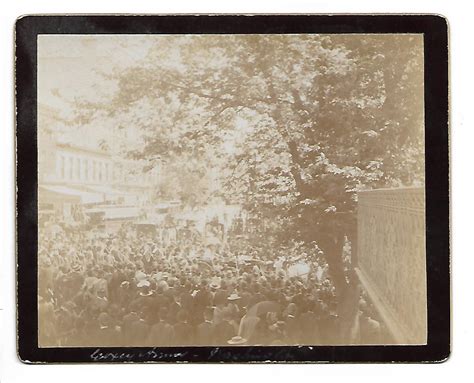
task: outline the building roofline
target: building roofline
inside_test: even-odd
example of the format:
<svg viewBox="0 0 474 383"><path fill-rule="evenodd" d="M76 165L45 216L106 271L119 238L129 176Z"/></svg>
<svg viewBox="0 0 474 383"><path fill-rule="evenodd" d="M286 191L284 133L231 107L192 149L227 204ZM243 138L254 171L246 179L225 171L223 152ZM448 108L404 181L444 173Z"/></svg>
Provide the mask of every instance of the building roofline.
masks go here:
<svg viewBox="0 0 474 383"><path fill-rule="evenodd" d="M76 151L82 152L91 153L105 157L110 158L111 160L111 155L107 152L103 150L99 149L90 148L83 146L67 143L59 143L55 144L60 148L63 148Z"/></svg>

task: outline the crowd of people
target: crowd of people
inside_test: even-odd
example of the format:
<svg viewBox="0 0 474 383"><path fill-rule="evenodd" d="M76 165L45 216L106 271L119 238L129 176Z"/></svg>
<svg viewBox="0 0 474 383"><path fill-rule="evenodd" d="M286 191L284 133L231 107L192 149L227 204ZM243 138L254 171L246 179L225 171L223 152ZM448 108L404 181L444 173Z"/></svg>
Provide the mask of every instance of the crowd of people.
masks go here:
<svg viewBox="0 0 474 383"><path fill-rule="evenodd" d="M162 243L154 233L141 233L132 226L124 226L110 234L96 230L64 230L55 225L47 225L40 230L38 269L39 346L85 347L90 346L188 346L337 344L346 340L340 338L337 295L328 273L328 266L323 255L315 245L294 244L279 248L263 243L252 243L244 236L236 236L223 241L209 241L195 236L179 238L171 243Z"/></svg>

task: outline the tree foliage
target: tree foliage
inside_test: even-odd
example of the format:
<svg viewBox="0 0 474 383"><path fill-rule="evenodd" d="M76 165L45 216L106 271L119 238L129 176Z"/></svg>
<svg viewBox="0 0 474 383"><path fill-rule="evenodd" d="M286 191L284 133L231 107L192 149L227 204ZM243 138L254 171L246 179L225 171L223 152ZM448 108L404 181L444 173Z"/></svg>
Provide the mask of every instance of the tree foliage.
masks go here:
<svg viewBox="0 0 474 383"><path fill-rule="evenodd" d="M280 238L298 237L303 240L316 241L333 260L333 271L340 267L339 257L345 235L350 236L354 229L357 191L362 189L406 185L423 182L423 62L421 37L407 35L218 35L160 37L143 62L115 75L118 87L115 97L101 105L102 111L141 130L145 145L133 154L142 158L164 158L168 163L185 164L187 170L181 174L193 173L192 164L207 163L210 169L219 169L221 187L212 190L228 200L244 204L247 209L268 217L279 223Z"/></svg>

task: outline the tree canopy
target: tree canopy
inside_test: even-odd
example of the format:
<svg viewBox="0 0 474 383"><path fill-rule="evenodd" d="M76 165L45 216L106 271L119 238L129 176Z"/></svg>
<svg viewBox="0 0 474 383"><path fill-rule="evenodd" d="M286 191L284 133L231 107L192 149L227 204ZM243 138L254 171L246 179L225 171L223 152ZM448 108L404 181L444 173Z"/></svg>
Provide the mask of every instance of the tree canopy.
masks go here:
<svg viewBox="0 0 474 383"><path fill-rule="evenodd" d="M202 163L217 176L220 185L211 192L229 201L241 203L250 211L270 218L279 224L280 238L300 238L307 241L316 241L336 261L345 237L353 233L358 189L413 185L424 181L423 51L421 37L412 35L194 35L190 36L160 36L143 61L109 76L117 82L117 91L112 100L104 100L101 111L139 130L145 144L130 155L141 158L165 160L180 175L202 174ZM199 182L195 182L194 199L200 195ZM210 192L202 185L202 195L208 197ZM185 182L180 189L193 186Z"/></svg>

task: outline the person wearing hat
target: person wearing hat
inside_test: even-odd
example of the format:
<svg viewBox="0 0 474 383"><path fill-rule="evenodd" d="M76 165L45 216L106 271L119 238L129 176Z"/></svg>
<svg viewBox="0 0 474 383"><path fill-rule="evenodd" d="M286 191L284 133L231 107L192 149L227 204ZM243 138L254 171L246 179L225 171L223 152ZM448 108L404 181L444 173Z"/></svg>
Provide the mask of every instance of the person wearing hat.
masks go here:
<svg viewBox="0 0 474 383"><path fill-rule="evenodd" d="M145 279L138 282L137 286L138 292L138 296L129 304L129 309L137 312L142 311L147 317L153 313L154 307L154 297L150 282Z"/></svg>
<svg viewBox="0 0 474 383"><path fill-rule="evenodd" d="M90 338L94 346L109 347L117 346L120 334L112 325L110 316L105 312L101 312L98 317L98 323L96 328L94 332L94 336ZM92 344L89 345L92 346Z"/></svg>
<svg viewBox="0 0 474 383"><path fill-rule="evenodd" d="M168 307L168 322L173 325L177 322L177 316L179 312L183 309L181 301L181 296L175 288L170 288L167 292L171 302L170 303Z"/></svg>
<svg viewBox="0 0 474 383"><path fill-rule="evenodd" d="M150 331L147 338L146 345L150 347L159 346L169 346L174 345L175 339L175 334L173 326L167 322L168 315L166 307L162 307L159 311L158 317L158 321L151 326Z"/></svg>
<svg viewBox="0 0 474 383"><path fill-rule="evenodd" d="M242 298L237 301L236 302L241 312L244 307L250 307L249 303L252 297L252 295L249 291L249 287L248 283L244 280L241 280L238 287L240 292L239 294Z"/></svg>
<svg viewBox="0 0 474 383"><path fill-rule="evenodd" d="M214 287L216 285L213 285L214 295L213 300L213 306L217 306L221 304L225 304L227 300L228 294L225 288L220 284L219 283L219 287Z"/></svg>
<svg viewBox="0 0 474 383"><path fill-rule="evenodd" d="M209 285L209 286L214 293L221 287L221 281L222 281L221 277L213 276Z"/></svg>
<svg viewBox="0 0 474 383"><path fill-rule="evenodd" d="M127 280L125 280L120 283L116 295L116 301L120 306L127 309L132 298L135 294L134 291L134 287L132 287L130 282Z"/></svg>
<svg viewBox="0 0 474 383"><path fill-rule="evenodd" d="M179 346L187 346L195 344L194 341L194 331L192 326L188 323L188 319L189 315L187 311L182 309L178 312L177 317L177 323L173 326L175 337L175 344Z"/></svg>
<svg viewBox="0 0 474 383"><path fill-rule="evenodd" d="M192 293L193 292L193 288L190 282L187 282L181 293L181 303L182 309L187 311L187 312L195 314L195 301L194 297Z"/></svg>
<svg viewBox="0 0 474 383"><path fill-rule="evenodd" d="M256 282L254 282L250 288L251 294L250 298L248 300L247 307L251 307L258 303L266 300L264 295L262 293L262 289L260 283Z"/></svg>
<svg viewBox="0 0 474 383"><path fill-rule="evenodd" d="M196 327L196 345L208 346L215 345L215 325L212 323L213 311L211 307L206 307L203 314L204 316L204 321Z"/></svg>
<svg viewBox="0 0 474 383"><path fill-rule="evenodd" d="M223 294L217 294L214 298L213 315L213 317L212 322L216 325L220 324L222 322L223 318L226 313L227 297L227 293ZM221 291L218 292L221 293Z"/></svg>
<svg viewBox="0 0 474 383"><path fill-rule="evenodd" d="M74 263L69 271L69 272L65 281L66 283L65 289L66 289L68 293L65 297L67 300L72 299L77 292L78 292L82 285L84 280L82 266L78 263Z"/></svg>
<svg viewBox="0 0 474 383"><path fill-rule="evenodd" d="M234 327L231 323L231 318L225 313L224 313L219 323L215 324L215 345L226 345L228 340L235 336L237 332Z"/></svg>
<svg viewBox="0 0 474 383"><path fill-rule="evenodd" d="M238 330L240 320L241 316L241 311L238 305L238 303L241 299L240 295L235 291L228 296L227 301L228 302L225 308L224 307L225 314L230 320L230 322L234 327L235 332L239 331Z"/></svg>
<svg viewBox="0 0 474 383"><path fill-rule="evenodd" d="M213 298L211 291L209 289L207 280L203 279L200 282L199 289L196 294L195 297L195 307L200 309L201 311L208 306L210 306L212 302L212 298Z"/></svg>
<svg viewBox="0 0 474 383"><path fill-rule="evenodd" d="M137 318L130 323L130 332L128 337L130 341L130 346L135 347L145 346L146 344L147 338L150 331L150 326L146 319L147 315L142 311L140 311Z"/></svg>
<svg viewBox="0 0 474 383"><path fill-rule="evenodd" d="M107 295L106 284L99 283L103 280L99 279L97 283L92 286L91 290L90 299L90 306L93 311L97 311L101 312L106 310L109 304Z"/></svg>
<svg viewBox="0 0 474 383"><path fill-rule="evenodd" d="M152 309L153 313L152 317L150 318L152 322L156 322L159 317L159 312L163 309L165 309L167 313L172 299L166 294L167 286L165 286L159 282L156 287L156 289L153 295ZM161 281L165 283L167 282Z"/></svg>
<svg viewBox="0 0 474 383"><path fill-rule="evenodd" d="M128 337L131 333L131 324L135 321L139 319L137 312L133 311L129 311L123 316L122 321L122 329L125 340L128 341Z"/></svg>
<svg viewBox="0 0 474 383"><path fill-rule="evenodd" d="M121 270L117 269L116 269L112 271L111 277L108 283L108 288L110 301L114 303L118 303L119 295L119 291L121 283L126 280L126 278L124 274Z"/></svg>
<svg viewBox="0 0 474 383"><path fill-rule="evenodd" d="M153 293L151 290L151 283L146 279L142 279L137 283L137 287L139 290L139 295L142 297L147 297L152 295Z"/></svg>

